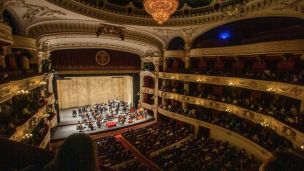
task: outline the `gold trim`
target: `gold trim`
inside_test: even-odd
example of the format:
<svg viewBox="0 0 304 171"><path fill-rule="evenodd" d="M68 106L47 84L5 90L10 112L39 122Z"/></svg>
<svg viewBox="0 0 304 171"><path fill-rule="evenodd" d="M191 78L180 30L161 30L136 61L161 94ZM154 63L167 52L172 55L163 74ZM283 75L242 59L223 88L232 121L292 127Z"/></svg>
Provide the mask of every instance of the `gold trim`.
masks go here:
<svg viewBox="0 0 304 171"><path fill-rule="evenodd" d="M140 71L138 70L74 70L76 71L70 70L61 70L56 72L58 73L56 74L107 74L112 73L110 74L117 73L140 73Z"/></svg>
<svg viewBox="0 0 304 171"><path fill-rule="evenodd" d="M100 65L107 65L110 61L110 57L108 53L104 51L99 51L95 56L95 58L96 62ZM98 60L98 58L106 58L107 56L107 61L103 62L103 61ZM102 54L103 54L103 56L99 56Z"/></svg>

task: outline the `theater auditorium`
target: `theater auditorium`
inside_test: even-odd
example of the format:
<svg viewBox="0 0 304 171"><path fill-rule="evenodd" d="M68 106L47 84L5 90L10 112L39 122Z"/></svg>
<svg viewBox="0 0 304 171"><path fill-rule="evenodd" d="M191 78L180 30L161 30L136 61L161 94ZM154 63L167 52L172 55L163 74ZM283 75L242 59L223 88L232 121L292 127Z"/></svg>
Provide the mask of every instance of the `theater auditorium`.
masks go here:
<svg viewBox="0 0 304 171"><path fill-rule="evenodd" d="M299 171L304 169L304 9L304 2L299 0L42 0L0 0L0 171L199 171Z"/></svg>

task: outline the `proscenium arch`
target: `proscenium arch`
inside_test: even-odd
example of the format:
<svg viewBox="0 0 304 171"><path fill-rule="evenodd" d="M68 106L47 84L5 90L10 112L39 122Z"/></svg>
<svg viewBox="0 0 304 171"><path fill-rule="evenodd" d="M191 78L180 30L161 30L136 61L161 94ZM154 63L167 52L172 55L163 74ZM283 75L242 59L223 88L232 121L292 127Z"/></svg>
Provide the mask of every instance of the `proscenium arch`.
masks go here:
<svg viewBox="0 0 304 171"><path fill-rule="evenodd" d="M37 23L30 26L26 29L26 35L34 38L38 40L42 37L47 34L53 34L55 33L60 34L58 33L65 34L79 33L88 34L96 34L97 29L98 29L101 22L95 21L70 20L55 20L53 21L46 21ZM130 39L133 41L143 42L144 43L149 44L157 48L159 53L161 50L165 48L165 42L157 36L151 33L144 30L140 30L132 27L127 27L123 25L119 25L115 24L116 26L125 27L125 32L124 30L125 38L126 39ZM60 29L57 29L57 25L59 25ZM48 30L48 32L43 32L43 30ZM48 29L42 29L46 27ZM85 28L82 27L83 25ZM113 35L108 35L111 36ZM81 24L81 28L80 27Z"/></svg>
<svg viewBox="0 0 304 171"><path fill-rule="evenodd" d="M289 17L298 18L304 20L304 14L300 13L301 12L289 14L285 13L284 14L280 13L282 11L278 11L278 13L274 14L272 14L252 15L241 18L236 19L232 20L228 20L223 22L218 23L209 27L202 31L194 35L191 40L191 47L193 47L193 44L196 39L203 34L215 28L229 23L252 18L256 18L271 17Z"/></svg>
<svg viewBox="0 0 304 171"><path fill-rule="evenodd" d="M181 37L175 37L172 39L171 40L168 46L168 50L183 50L184 45L185 47L185 42L183 38Z"/></svg>

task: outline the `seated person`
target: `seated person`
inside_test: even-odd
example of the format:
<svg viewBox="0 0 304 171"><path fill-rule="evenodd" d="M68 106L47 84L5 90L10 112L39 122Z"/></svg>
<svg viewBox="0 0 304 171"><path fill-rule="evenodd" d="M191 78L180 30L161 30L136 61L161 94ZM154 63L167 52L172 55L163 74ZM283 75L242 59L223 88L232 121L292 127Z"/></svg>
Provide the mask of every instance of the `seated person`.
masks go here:
<svg viewBox="0 0 304 171"><path fill-rule="evenodd" d="M43 95L40 99L39 97L38 105L39 103L39 106L41 106L45 105L46 101L45 103L45 99Z"/></svg>
<svg viewBox="0 0 304 171"><path fill-rule="evenodd" d="M175 93L177 92L176 88L173 88L172 92Z"/></svg>
<svg viewBox="0 0 304 171"><path fill-rule="evenodd" d="M23 113L24 115L28 115L33 114L28 110L29 104L24 108L23 109Z"/></svg>

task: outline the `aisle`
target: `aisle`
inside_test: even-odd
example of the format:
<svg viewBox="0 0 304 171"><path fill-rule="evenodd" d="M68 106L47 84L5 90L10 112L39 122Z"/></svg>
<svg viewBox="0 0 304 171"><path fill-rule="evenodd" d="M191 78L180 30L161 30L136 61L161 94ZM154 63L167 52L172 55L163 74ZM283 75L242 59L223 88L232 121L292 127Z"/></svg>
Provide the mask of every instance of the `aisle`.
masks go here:
<svg viewBox="0 0 304 171"><path fill-rule="evenodd" d="M119 141L123 143L121 144L127 149L131 151L132 153L138 160L149 168L150 168L154 171L160 171L160 169L144 156L138 152L126 142L125 141L125 140L121 138L121 135L118 135L114 137Z"/></svg>

